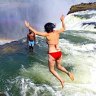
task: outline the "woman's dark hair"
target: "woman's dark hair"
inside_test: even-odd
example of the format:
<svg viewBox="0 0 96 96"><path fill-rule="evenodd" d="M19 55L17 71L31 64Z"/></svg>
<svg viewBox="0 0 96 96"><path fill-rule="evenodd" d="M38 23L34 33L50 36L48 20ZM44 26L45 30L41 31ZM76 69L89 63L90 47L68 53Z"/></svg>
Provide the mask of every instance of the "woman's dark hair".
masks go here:
<svg viewBox="0 0 96 96"><path fill-rule="evenodd" d="M44 27L46 32L48 33L52 32L55 27L56 27L54 23L49 22L45 24Z"/></svg>

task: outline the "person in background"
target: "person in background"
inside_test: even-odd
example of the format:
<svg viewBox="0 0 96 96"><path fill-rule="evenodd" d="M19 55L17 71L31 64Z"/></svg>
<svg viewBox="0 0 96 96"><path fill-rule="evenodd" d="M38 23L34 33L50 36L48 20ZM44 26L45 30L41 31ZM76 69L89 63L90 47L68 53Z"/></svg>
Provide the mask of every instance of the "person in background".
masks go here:
<svg viewBox="0 0 96 96"><path fill-rule="evenodd" d="M55 70L55 64L57 68L58 69L65 73L69 76L71 80L74 80L74 76L73 73L70 72L64 68L61 64L62 58L62 54L61 50L57 48L59 43L59 37L60 33L65 31L64 16L62 15L60 19L62 24L62 27L58 30L54 30L55 26L56 25L50 22L46 23L44 27L45 28L45 32L40 32L34 29L29 23L30 22L25 21L25 26L32 31L37 35L41 36L46 37L46 39L48 46L48 62L49 70L60 82L62 86L63 89L64 85L64 81L61 77Z"/></svg>
<svg viewBox="0 0 96 96"><path fill-rule="evenodd" d="M29 51L32 51L33 53L33 48L36 43L36 37L34 32L29 29L29 33L27 35L27 42L29 47Z"/></svg>

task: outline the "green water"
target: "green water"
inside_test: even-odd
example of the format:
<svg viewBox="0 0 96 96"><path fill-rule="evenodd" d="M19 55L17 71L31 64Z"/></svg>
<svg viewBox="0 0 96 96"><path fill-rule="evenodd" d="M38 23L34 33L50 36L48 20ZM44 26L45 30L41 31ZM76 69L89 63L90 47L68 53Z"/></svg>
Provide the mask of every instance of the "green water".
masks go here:
<svg viewBox="0 0 96 96"><path fill-rule="evenodd" d="M5 45L7 46L3 45L3 50L1 47L0 53L1 51L0 58L0 91L3 92L4 92L10 96L78 96L79 93L79 96L95 96L96 94L95 87L91 89L90 89L93 83L94 85L96 82L94 75L96 71L95 72L94 66L95 68L96 57L95 52L96 54L95 45L95 39L92 37L91 36L92 35L96 36L96 34L88 32L88 33L80 31L78 34L74 31L69 31L64 34L61 35L60 40L60 48L62 49L63 55L62 65L69 71L71 71L73 72L75 77L75 81L73 83L67 75L63 73L58 70L57 71L60 75L65 81L65 86L63 90L61 92L61 88L60 84L56 78L50 73L48 68L47 46L45 40L45 38L38 37L37 40L38 43L37 44L34 49L34 51L33 53L28 51L28 49L26 46L26 42L22 42L24 41L23 39L18 42L13 42L9 44ZM90 35L90 39L88 36ZM4 46L6 47L4 50ZM81 33L83 34L82 36ZM15 49L17 50L12 50Z"/></svg>

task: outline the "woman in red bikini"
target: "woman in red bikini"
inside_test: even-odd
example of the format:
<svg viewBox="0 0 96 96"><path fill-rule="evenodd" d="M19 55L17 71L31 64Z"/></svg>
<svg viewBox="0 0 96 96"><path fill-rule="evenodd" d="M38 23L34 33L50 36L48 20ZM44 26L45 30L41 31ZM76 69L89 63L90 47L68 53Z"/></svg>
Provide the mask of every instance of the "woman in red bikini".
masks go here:
<svg viewBox="0 0 96 96"><path fill-rule="evenodd" d="M45 32L39 32L36 30L31 26L30 26L29 22L25 21L25 23L26 27L30 29L32 31L37 35L43 36L46 37L48 46L48 63L50 72L61 82L62 88L64 87L64 80L59 76L57 72L56 73L54 66L55 68L55 63L57 68L58 69L64 72L69 76L71 80L74 80L74 75L70 72L67 71L61 64L62 57L62 53L59 48L57 48L58 43L59 41L59 37L60 33L65 31L64 18L63 14L60 19L62 23L62 27L58 30L52 30L55 28L55 24L51 23L50 22L45 24L44 29L45 27Z"/></svg>

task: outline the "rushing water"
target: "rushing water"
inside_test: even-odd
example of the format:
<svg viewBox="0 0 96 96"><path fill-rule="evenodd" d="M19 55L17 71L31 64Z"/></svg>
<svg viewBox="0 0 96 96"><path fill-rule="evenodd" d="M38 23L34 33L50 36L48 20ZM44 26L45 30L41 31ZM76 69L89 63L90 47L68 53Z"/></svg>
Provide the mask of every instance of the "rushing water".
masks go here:
<svg viewBox="0 0 96 96"><path fill-rule="evenodd" d="M96 75L95 77L96 71L96 21L95 23L96 17L96 11L92 10L91 12L90 10L86 11L78 12L70 14L65 18L66 28L66 32L61 34L59 45L63 53L63 57L62 64L64 66L70 71L74 72L75 80L71 81L69 77L65 74L57 70L58 72L62 77L65 81L64 89L61 89L61 86L58 80L50 73L48 69L47 54L47 46L45 40L45 38L37 37L37 44L33 53L28 52L27 48L26 47L26 40L22 39L17 42L8 43L0 46L0 92L5 92L3 93L7 95L5 96L96 96ZM14 22L15 18L13 18ZM0 43L3 44L3 42Z"/></svg>
<svg viewBox="0 0 96 96"><path fill-rule="evenodd" d="M60 40L60 47L63 53L63 56L62 65L66 67L68 70L73 72L75 76L75 80L73 81L71 81L69 77L65 74L57 70L58 72L62 77L65 81L65 84L64 89L61 89L61 87L59 81L49 72L47 62L47 48L44 38L38 37L37 40L37 44L36 48L32 54L27 52L29 51L24 47L23 48L25 49L23 49L19 46L25 46L23 43L19 43L22 45L17 44L16 46L21 48L20 50L12 53L12 52L7 53L7 51L1 55L0 56L0 90L6 94L8 96L96 96L96 75L95 77L96 71L96 33L94 32L79 31L75 31L69 30L71 31L66 31L65 33L61 35ZM24 42L24 40L22 40L18 42Z"/></svg>
<svg viewBox="0 0 96 96"><path fill-rule="evenodd" d="M85 11L75 12L71 14L68 15L68 17L67 15L65 20L66 24L66 29L69 30L86 30L84 31L88 30L86 31L92 31L96 32L96 10L87 10Z"/></svg>

